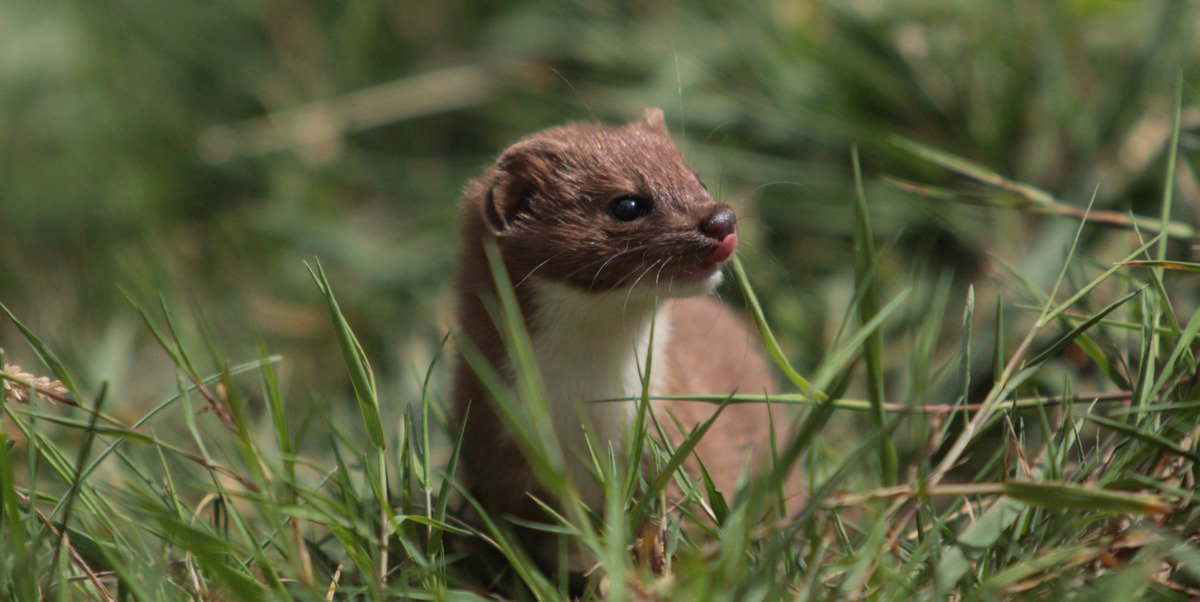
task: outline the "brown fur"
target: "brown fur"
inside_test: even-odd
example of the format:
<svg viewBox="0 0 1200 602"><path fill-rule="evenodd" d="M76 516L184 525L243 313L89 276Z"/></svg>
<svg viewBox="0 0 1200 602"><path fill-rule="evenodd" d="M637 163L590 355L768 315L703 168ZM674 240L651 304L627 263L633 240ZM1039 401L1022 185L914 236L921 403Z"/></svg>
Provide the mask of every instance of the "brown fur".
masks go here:
<svg viewBox="0 0 1200 602"><path fill-rule="evenodd" d="M495 237L530 331L538 327L531 319L538 311L534 282L554 282L579 292L598 295L635 286L650 287L661 295L659 321L667 318L665 357L656 356L656 395L754 393L775 390L766 365L742 319L718 302L704 297L669 298L696 287L694 273L721 242L703 234L700 224L728 208L712 199L667 134L660 112L648 109L643 120L619 127L579 124L542 131L513 145L464 191L462 227L463 247L457 275L460 333L502 374L506 374L507 354L480 297L494 293L483 247L485 237ZM520 450L495 413L472 369L460 360L456 375L454 405L460 420L470 406L462 452L471 493L496 515L546 522L546 515L529 497L542 494ZM752 404L730 406L696 450L721 489L731 494L752 450L768 441L766 406ZM690 429L710 416L715 406L701 403L663 402L655 406L666 424L673 423L664 413L670 411ZM607 214L608 203L623 196L652 200L655 213L644 219L623 223ZM545 538L530 530L518 531L526 546L537 548L549 545ZM672 429L671 438L678 444L681 435Z"/></svg>

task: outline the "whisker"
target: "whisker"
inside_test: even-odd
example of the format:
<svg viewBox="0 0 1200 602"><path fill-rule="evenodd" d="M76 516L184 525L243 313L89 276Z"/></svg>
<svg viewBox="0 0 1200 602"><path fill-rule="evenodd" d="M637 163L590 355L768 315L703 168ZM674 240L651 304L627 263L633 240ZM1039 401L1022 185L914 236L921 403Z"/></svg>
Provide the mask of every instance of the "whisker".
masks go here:
<svg viewBox="0 0 1200 602"><path fill-rule="evenodd" d="M641 280L654 269L655 266L663 263L663 260L656 260L656 261L648 265L643 269L641 273L628 287L630 290L634 289Z"/></svg>
<svg viewBox="0 0 1200 602"><path fill-rule="evenodd" d="M666 266L667 263L669 263L670 259L674 259L674 257L669 257L662 265L659 269L658 274L656 274L656 284L660 284L663 270ZM672 279L668 284L667 293L669 297L674 284L674 279Z"/></svg>
<svg viewBox="0 0 1200 602"><path fill-rule="evenodd" d="M515 290L517 288L533 275L537 271L554 259L566 252L565 250L559 252L544 260L532 269L516 283L512 286Z"/></svg>
<svg viewBox="0 0 1200 602"><path fill-rule="evenodd" d="M584 261L560 277L569 280L593 269L587 291L591 293L596 292L599 281L604 271L620 258L639 252L643 253L643 263L627 274L623 274L608 288L612 290L635 286L653 271L656 286L664 281L664 274L671 261L682 260L684 253L671 253L650 261L646 261L650 251L657 248L679 245L681 241L673 240L658 240L627 247L608 256L597 266L594 262ZM570 250L563 250L544 260L522 277L513 287L517 287L521 285L538 271Z"/></svg>
<svg viewBox="0 0 1200 602"><path fill-rule="evenodd" d="M655 261L655 262L647 266L642 272L634 281L633 283L626 288L626 295L622 311L623 313L627 311L628 305L631 298L637 285L654 267L656 265L665 262L659 261Z"/></svg>
<svg viewBox="0 0 1200 602"><path fill-rule="evenodd" d="M606 267L619 257L641 250L645 251L657 246L664 246L671 243L668 241L656 241L625 249L613 254L602 263L596 271L592 279L592 288Z"/></svg>
<svg viewBox="0 0 1200 602"><path fill-rule="evenodd" d="M657 241L655 242L639 245L635 247L625 249L614 254L604 261L598 269L597 273L603 270L610 263L617 258L624 255L641 250L647 250L656 246L663 246L669 244L669 241Z"/></svg>
<svg viewBox="0 0 1200 602"><path fill-rule="evenodd" d="M667 258L661 264L655 276L655 281L656 285L661 284L661 280L663 271L670 261L676 257L672 256Z"/></svg>

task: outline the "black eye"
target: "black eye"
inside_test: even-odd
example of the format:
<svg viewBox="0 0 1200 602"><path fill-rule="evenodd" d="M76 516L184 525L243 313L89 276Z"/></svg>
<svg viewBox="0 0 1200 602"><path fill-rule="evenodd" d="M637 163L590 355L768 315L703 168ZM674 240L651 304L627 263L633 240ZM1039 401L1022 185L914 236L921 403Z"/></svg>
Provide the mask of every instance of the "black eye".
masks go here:
<svg viewBox="0 0 1200 602"><path fill-rule="evenodd" d="M653 210L653 204L650 200L632 197L622 197L613 201L608 207L608 212L611 217L620 221L627 222L636 220L650 214Z"/></svg>

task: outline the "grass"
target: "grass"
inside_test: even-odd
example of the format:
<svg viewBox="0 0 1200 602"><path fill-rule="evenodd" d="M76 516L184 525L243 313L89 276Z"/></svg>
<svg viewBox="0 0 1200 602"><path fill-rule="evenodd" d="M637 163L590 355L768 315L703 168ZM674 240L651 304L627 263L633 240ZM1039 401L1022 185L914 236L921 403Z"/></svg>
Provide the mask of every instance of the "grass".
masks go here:
<svg viewBox="0 0 1200 602"><path fill-rule="evenodd" d="M775 467L734 496L675 473L703 426L678 451L643 442L660 460L658 475L635 475L639 468L597 457L597 473L609 494L605 521L597 522L576 500L558 526L601 563L607 595L719 599L970 597L1132 594L1168 598L1200 593L1194 482L1198 416L1195 355L1200 313L1181 317L1163 285L1161 268L1128 265L1161 247L1161 233L1128 250L1127 259L1103 270L1069 255L1028 330L1014 346L995 331L996 371L983 400L969 404L965 393L949 406L888 403L869 386L867 400L844 399L847 384L883 360L879 334L910 300L903 294L886 303L873 299L877 257L867 221L869 202L859 194L858 290L841 343L804 377L785 358L740 263L734 270L772 357L800 390L771 400L805 406L793 438L779 441ZM456 599L483 596L491 574L470 567L466 551L488 548L506 558L508 593L542 599L565 596L564 584L548 578L512 543L501 520L481 514L482 533L456 519L453 473L458 443L430 389L409 403L395 429L384 428L372 368L338 304L330 281L319 265L313 275L327 305L359 401L362 429L340 424L328 410L315 409L296 433L290 425L291 404L279 391L276 362L263 348L256 361L233 367L211 352L212 374L202 375L170 312L138 308L179 374L178 390L133 424L106 412L107 392L84 398L54 352L10 314L54 380L5 363L4 439L0 449L4 597L11 599ZM1133 387L1114 396L1073 392L1073 380L1065 376L1062 395L1021 396L1072 347L1101 372L1119 373ZM651 572L629 553L636 527L646 515L663 517L670 577ZM822 442L821 429L838 412L878 417L867 436L847 450ZM810 492L792 516L769 511L788 471L803 465ZM301 453L310 422L321 422L332 434L327 443L333 463ZM926 433L924 445L905 458L906 474L898 478L893 436L903 430ZM656 495L670 478L678 479L691 501L666 516ZM560 462L550 458L534 464L559 495L572 499ZM168 418L186 423L191 445L172 444L157 435L154 424ZM440 464L432 431L450 435L450 461ZM952 367L973 347L972 330L962 330L962 353L940 361ZM1090 303L1102 308L1066 320L1065 311ZM640 500L630 478L652 482ZM1071 272L1085 273L1082 287L1066 285ZM1074 241L1095 226L1084 215ZM1124 295L1106 299L1100 290L1113 284ZM970 324L975 302L970 295L963 313ZM49 426L77 436L46 437ZM930 379L957 371L933 369ZM253 405L268 415L256 420Z"/></svg>
<svg viewBox="0 0 1200 602"><path fill-rule="evenodd" d="M1195 483L1197 449L1196 156L1195 3L845 2L642 3L628 7L512 2L486 10L467 0L431 5L298 1L282 12L127 1L60 5L17 0L0 8L0 300L9 316L0 323L0 599L457 599L477 597L493 582L515 597L560 598L564 583L535 570L494 519L481 534L458 520L470 505L452 481L459 431L446 417L446 291L458 191L496 152L523 134L572 119L619 121L661 105L685 153L718 197L739 207L742 252L725 299L753 316L786 390L771 401L795 407L794 436L777 440L777 466L740 493L714 491L669 470L681 456L638 436L659 464L647 472L598 454L594 465L608 492L604 522L567 503L560 528L604 564L610 596L682 599L1186 598L1200 594ZM671 578L653 575L629 553L642 515L662 518ZM788 469L802 470L809 492L791 517L770 512ZM660 496L635 497L638 485L662 487L671 479L693 498L667 514Z"/></svg>

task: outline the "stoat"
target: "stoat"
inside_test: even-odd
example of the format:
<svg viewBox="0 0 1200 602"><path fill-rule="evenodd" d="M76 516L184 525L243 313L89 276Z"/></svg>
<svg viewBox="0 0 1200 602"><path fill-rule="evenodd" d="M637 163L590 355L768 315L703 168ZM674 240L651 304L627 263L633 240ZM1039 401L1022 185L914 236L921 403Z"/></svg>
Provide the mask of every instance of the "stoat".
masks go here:
<svg viewBox="0 0 1200 602"><path fill-rule="evenodd" d="M647 109L642 120L617 127L577 123L536 133L511 146L465 190L462 206L462 249L456 282L461 345L472 345L512 387L515 379L508 355L484 301L495 293L483 241L494 238L514 288L544 383L545 398L572 481L591 510L603 510L602 492L590 473L584 424L601 454L610 446L620 451L637 407L635 403L586 403L597 400L639 396L653 322L653 368L649 379L652 395L760 393L774 389L767 367L742 319L708 296L722 280L721 265L733 255L738 243L735 213L713 197L670 139L661 110ZM511 434L504 427L470 364L460 360L455 377L454 406L460 420L466 419L462 453L470 491L494 516L551 522L530 495L546 498ZM696 449L719 489L731 494L752 450L768 442L768 409L760 403L729 406ZM673 425L669 411L689 429L710 417L716 406L693 402L654 402L663 425ZM557 550L540 532L519 528L518 536L546 564Z"/></svg>

